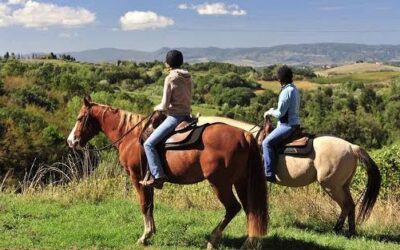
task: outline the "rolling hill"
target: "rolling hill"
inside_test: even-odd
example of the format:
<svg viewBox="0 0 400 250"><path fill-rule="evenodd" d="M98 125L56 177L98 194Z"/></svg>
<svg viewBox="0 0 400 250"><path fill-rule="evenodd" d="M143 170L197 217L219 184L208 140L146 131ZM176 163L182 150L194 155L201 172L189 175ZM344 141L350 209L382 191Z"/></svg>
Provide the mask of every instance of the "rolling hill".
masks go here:
<svg viewBox="0 0 400 250"><path fill-rule="evenodd" d="M314 65L333 64L345 64L352 63L358 60L369 61L400 61L400 45L369 45L355 44L333 43L318 43L314 44L281 45L270 47L240 48L218 48L214 47L200 48L179 48L184 54L187 61L192 63L201 62L213 61L234 63L239 65L262 66L280 63L293 65L304 64ZM125 49L107 48L103 48L76 52L66 52L80 61L89 62L114 62L118 60L133 60L138 62L142 62L158 60L163 60L169 48L164 48L151 52Z"/></svg>

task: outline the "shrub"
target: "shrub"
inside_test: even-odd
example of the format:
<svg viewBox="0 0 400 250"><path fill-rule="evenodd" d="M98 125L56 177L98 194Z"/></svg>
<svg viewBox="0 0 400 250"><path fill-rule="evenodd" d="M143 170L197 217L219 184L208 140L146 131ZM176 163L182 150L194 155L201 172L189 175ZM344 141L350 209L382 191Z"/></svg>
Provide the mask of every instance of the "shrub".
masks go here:
<svg viewBox="0 0 400 250"><path fill-rule="evenodd" d="M37 86L31 86L27 87L16 90L16 92L12 94L13 97L19 106L24 107L28 104L33 104L46 109L48 111L53 111L57 109L59 103L58 103L57 99L51 97L47 95L47 94L44 90Z"/></svg>

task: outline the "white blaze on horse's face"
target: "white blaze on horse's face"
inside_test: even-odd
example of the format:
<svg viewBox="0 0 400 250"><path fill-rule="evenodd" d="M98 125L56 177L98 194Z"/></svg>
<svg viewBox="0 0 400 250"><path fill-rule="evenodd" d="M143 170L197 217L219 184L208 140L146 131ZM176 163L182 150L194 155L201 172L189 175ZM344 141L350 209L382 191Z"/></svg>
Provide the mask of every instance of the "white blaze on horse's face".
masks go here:
<svg viewBox="0 0 400 250"><path fill-rule="evenodd" d="M79 145L79 141L80 139L76 137L75 133L79 124L79 122L76 122L75 126L74 127L70 133L67 140L68 144L70 148L75 148Z"/></svg>

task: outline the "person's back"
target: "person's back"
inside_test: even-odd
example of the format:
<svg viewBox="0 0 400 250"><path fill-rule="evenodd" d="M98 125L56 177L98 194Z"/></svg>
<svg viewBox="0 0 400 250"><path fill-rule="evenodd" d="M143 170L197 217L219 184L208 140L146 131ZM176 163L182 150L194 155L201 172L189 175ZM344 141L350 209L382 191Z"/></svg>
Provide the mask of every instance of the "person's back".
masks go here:
<svg viewBox="0 0 400 250"><path fill-rule="evenodd" d="M171 92L170 105L168 108L168 114L173 115L186 115L191 113L192 91L192 79L191 75L187 70L181 69L173 69L167 77L167 81L171 86Z"/></svg>

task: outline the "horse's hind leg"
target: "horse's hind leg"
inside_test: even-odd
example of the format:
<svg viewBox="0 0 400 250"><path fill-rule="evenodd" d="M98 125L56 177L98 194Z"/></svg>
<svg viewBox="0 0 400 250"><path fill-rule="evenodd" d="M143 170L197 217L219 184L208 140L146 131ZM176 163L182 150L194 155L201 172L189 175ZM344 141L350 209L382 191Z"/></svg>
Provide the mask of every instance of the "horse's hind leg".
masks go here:
<svg viewBox="0 0 400 250"><path fill-rule="evenodd" d="M334 231L338 233L343 230L343 226L347 217L349 216L349 228L353 226L353 234L355 225L350 221L351 213L354 215L355 206L350 193L348 185L342 186L336 186L330 187L332 186L322 183L321 184L322 186L332 199L336 201L336 203L340 206L341 210L341 212L334 228Z"/></svg>
<svg viewBox="0 0 400 250"><path fill-rule="evenodd" d="M348 215L348 225L349 227L348 236L351 236L355 234L355 204L352 198L350 190L349 185L345 185L344 189L346 196L347 201L350 207L350 209Z"/></svg>
<svg viewBox="0 0 400 250"><path fill-rule="evenodd" d="M215 184L211 183L215 192L216 192L218 198L224 206L226 211L225 215L221 222L220 222L212 232L207 248L210 249L216 248L218 245L222 236L223 231L229 223L235 216L239 212L241 208L240 204L236 198L233 193L231 184L220 184L222 183Z"/></svg>

